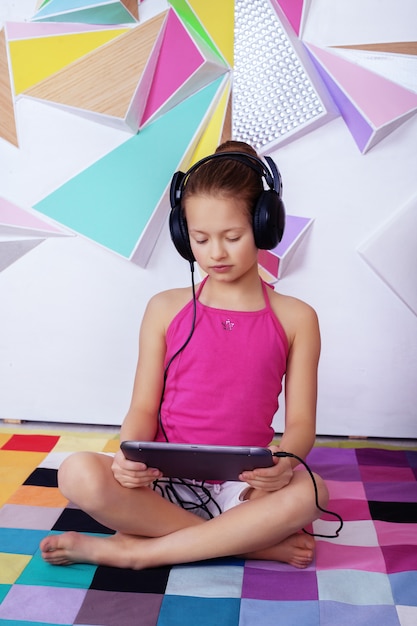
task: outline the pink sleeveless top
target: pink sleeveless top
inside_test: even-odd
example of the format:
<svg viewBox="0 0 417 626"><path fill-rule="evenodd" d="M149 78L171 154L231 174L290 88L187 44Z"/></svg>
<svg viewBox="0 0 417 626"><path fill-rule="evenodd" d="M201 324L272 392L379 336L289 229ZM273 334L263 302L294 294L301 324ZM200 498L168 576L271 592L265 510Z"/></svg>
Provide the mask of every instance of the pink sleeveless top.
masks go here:
<svg viewBox="0 0 417 626"><path fill-rule="evenodd" d="M286 335L271 307L267 292L268 286L262 281L265 307L257 311L232 311L213 308L201 304L198 300L207 278L201 284L196 295L197 301L197 312L194 332L189 343L172 362L169 368L161 411L161 419L169 441L179 443L267 446L272 440L274 433L271 423L278 406L278 397L282 389L282 378L285 373L288 348ZM190 332L193 315L193 304L191 300L174 318L168 328L166 336L167 349L165 365L185 341ZM155 440L164 441L164 436L160 428Z"/></svg>

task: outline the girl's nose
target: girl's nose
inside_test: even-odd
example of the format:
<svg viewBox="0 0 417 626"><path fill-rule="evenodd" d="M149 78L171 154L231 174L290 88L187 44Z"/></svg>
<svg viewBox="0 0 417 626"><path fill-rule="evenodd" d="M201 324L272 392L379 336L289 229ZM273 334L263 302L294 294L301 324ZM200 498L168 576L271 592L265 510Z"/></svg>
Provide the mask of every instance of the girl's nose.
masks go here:
<svg viewBox="0 0 417 626"><path fill-rule="evenodd" d="M211 248L210 253L212 258L217 260L225 257L225 250L222 242L220 241L213 241L211 244Z"/></svg>

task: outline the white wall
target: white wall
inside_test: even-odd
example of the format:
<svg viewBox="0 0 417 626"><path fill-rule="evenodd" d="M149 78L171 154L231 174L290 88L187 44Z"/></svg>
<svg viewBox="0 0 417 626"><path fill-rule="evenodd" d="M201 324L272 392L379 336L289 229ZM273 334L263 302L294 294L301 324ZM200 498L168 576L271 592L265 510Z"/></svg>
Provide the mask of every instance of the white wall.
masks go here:
<svg viewBox="0 0 417 626"><path fill-rule="evenodd" d="M341 117L273 153L283 175L285 204L290 214L315 217L313 227L276 288L311 302L320 316L323 343L318 412L318 433L325 434L400 437L417 437L417 317L359 256L357 249L385 220L417 194L417 117L412 118L365 155L361 155ZM177 255L164 228L148 267L144 270L80 237L50 238L0 273L0 418L119 424L128 406L137 354L138 330L146 302L153 293L164 288L189 284L188 264ZM0 195L28 208L81 169L125 140L124 133L91 123L48 106L21 99L16 107L21 145L18 150L0 139ZM379 3L379 21L357 19L362 6L371 14L377 0L316 1L312 4L304 40L321 45L345 42L416 40L415 25L411 18L412 0L404 1L402 13L395 1ZM0 0L0 19L19 20L31 14L35 2ZM282 410L276 420L278 431L282 426ZM396 20L392 20L392 6L397 6Z"/></svg>

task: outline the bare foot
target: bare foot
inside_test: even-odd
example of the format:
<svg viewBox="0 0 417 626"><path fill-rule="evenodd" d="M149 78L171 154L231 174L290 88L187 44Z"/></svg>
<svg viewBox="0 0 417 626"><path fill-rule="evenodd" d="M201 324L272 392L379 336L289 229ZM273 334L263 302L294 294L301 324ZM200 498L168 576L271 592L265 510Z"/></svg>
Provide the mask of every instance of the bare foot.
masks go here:
<svg viewBox="0 0 417 626"><path fill-rule="evenodd" d="M124 568L133 568L138 569L147 565L138 564L137 559L133 563L133 547L138 547L139 542L147 541L146 539L124 535L120 533L103 537L98 537L71 531L58 535L51 535L41 540L40 547L43 559L52 565L68 565L76 563L87 563Z"/></svg>
<svg viewBox="0 0 417 626"><path fill-rule="evenodd" d="M42 556L48 563L55 565L67 565L75 563L88 563L123 568L141 569L163 564L152 560L152 550L149 550L156 540L118 533L104 537L98 537L71 531L58 535L52 535L43 539L40 545ZM301 569L308 567L313 560L314 556L315 541L312 537L302 533L296 533L275 546L245 555L244 558L280 561Z"/></svg>
<svg viewBox="0 0 417 626"><path fill-rule="evenodd" d="M259 551L254 552L246 555L248 558L260 560L273 560L287 563L297 568L302 569L307 568L313 561L315 549L315 542L314 538L304 533L296 533L275 546Z"/></svg>

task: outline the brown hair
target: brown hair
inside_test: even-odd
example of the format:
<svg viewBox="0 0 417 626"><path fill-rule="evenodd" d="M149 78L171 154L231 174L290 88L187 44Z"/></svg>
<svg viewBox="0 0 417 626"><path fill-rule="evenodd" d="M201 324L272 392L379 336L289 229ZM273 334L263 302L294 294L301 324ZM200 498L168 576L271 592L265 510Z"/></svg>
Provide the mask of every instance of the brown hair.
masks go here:
<svg viewBox="0 0 417 626"><path fill-rule="evenodd" d="M185 184L182 199L184 204L188 197L196 195L233 197L244 202L249 214L253 213L257 200L264 189L262 179L262 172L261 167L259 174L251 167L237 160L224 158L208 160L191 173ZM257 157L256 151L247 143L238 141L230 140L218 146L215 153L239 152Z"/></svg>

